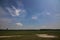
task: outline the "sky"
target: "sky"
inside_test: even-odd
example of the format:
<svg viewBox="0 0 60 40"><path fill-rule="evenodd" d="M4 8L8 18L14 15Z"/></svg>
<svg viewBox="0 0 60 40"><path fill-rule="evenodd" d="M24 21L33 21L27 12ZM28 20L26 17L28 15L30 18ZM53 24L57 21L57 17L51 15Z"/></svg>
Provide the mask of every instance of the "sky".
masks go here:
<svg viewBox="0 0 60 40"><path fill-rule="evenodd" d="M60 0L0 0L0 29L8 29L6 28L11 29L60 29Z"/></svg>

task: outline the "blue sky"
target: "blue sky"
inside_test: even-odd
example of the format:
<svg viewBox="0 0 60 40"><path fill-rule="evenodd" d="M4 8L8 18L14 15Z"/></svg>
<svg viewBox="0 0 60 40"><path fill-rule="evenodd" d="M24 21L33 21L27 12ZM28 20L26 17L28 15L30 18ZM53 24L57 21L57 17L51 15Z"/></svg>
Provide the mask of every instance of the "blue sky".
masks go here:
<svg viewBox="0 0 60 40"><path fill-rule="evenodd" d="M60 29L60 0L0 0L0 29L8 29L6 28L11 29Z"/></svg>

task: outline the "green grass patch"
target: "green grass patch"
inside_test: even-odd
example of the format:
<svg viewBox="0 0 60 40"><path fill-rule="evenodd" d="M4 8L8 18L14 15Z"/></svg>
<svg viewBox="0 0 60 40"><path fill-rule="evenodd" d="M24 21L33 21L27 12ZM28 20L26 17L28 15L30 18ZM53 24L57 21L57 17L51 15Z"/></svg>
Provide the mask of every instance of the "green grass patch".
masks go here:
<svg viewBox="0 0 60 40"><path fill-rule="evenodd" d="M24 35L21 37L17 37L5 38L0 38L0 40L60 40L60 31L0 31L0 36L9 35ZM36 36L35 34L49 34L58 36L58 38L52 38L54 39L48 38L41 38Z"/></svg>

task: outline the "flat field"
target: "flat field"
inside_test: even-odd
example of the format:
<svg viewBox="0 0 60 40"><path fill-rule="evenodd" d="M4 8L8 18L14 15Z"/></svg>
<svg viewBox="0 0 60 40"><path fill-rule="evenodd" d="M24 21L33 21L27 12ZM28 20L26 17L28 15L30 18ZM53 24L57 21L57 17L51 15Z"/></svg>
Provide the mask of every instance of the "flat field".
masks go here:
<svg viewBox="0 0 60 40"><path fill-rule="evenodd" d="M60 40L60 31L40 31L34 30L36 31L30 30L32 31L28 31L24 30L26 31L16 30L7 30L3 31L0 31L0 40ZM39 34L41 35L42 33L43 35L44 36L45 34L57 36L54 38L48 38L49 36L46 37L45 35L45 37L40 37L36 35Z"/></svg>

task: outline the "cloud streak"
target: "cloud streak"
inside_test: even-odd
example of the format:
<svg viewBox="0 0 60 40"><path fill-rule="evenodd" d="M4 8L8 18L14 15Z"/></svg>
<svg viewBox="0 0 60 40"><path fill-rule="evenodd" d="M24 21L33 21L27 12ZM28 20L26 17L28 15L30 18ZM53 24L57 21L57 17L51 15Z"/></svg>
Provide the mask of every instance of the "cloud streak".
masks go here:
<svg viewBox="0 0 60 40"><path fill-rule="evenodd" d="M7 7L6 8L12 16L19 16L27 11L24 9L18 9L13 6L11 7L13 8Z"/></svg>

